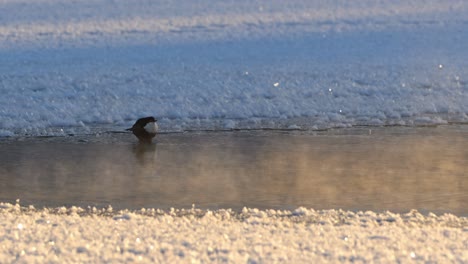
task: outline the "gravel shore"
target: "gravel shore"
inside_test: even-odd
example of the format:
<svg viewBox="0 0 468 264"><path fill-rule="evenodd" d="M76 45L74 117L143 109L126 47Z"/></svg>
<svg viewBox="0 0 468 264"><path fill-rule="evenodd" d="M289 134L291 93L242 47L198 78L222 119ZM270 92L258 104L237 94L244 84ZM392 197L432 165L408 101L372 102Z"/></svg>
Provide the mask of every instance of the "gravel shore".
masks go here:
<svg viewBox="0 0 468 264"><path fill-rule="evenodd" d="M299 208L293 211L246 209L239 212L228 209L222 209L213 211L197 209L174 209L168 210L150 209L114 211L110 206L106 209L70 207L36 209L32 206L23 207L18 204L0 203L0 263L105 263L126 263L130 262L157 263L271 263L276 262L299 263L348 262L366 263L370 262L403 263L407 262L442 263L468 263L468 218L449 214L437 215L430 213L425 215L413 210L405 214L366 212L357 212L337 210L318 210Z"/></svg>

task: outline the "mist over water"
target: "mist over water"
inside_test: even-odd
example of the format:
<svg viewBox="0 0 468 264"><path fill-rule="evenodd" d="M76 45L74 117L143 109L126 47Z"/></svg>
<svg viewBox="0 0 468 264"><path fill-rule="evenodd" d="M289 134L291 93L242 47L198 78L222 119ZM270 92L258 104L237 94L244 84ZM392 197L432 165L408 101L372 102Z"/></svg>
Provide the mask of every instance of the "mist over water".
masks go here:
<svg viewBox="0 0 468 264"><path fill-rule="evenodd" d="M0 200L7 201L21 198L21 203L39 206L79 205L84 206L91 205L138 209L144 207L160 208L181 207L222 208L227 207L237 209L247 207L291 209L300 206L322 209L339 208L353 210L390 210L400 212L416 209L423 211L446 212L467 215L468 190L468 146L466 127L449 126L436 128L365 128L312 133L294 132L236 132L163 134L158 136L157 143L150 145L138 145L130 134L112 134L99 139L48 138L19 141L2 141L0 151Z"/></svg>

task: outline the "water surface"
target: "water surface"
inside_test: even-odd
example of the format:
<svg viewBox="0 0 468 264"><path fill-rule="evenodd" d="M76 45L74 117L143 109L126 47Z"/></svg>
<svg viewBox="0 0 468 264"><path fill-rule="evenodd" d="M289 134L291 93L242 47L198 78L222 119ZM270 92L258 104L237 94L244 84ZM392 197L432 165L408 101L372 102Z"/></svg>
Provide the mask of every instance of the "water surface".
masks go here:
<svg viewBox="0 0 468 264"><path fill-rule="evenodd" d="M12 202L21 198L21 205L32 204L39 206L81 205L104 206L110 204L115 208L139 209L143 207L160 208L178 207L227 208L239 209L245 207L292 209L301 206L321 209L374 210L378 211L389 210L400 212L416 209L426 212L449 212L468 216L468 128L464 126L443 126L425 128L361 128L311 132L254 131L246 132L182 133L159 135L156 143L151 145L139 145L131 134L108 133L95 136L10 139L0 140L0 200Z"/></svg>

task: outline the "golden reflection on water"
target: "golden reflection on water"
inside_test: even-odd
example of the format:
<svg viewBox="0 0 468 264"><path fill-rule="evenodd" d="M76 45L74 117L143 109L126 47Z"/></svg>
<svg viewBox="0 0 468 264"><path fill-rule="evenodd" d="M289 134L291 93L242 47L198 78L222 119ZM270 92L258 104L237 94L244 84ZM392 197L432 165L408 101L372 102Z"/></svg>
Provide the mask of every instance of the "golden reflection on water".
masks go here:
<svg viewBox="0 0 468 264"><path fill-rule="evenodd" d="M323 133L317 135L300 133L254 132L187 134L160 135L155 145L138 145L123 137L124 143L83 143L28 141L0 145L0 199L5 200L21 199L30 203L49 205L73 204L84 205L111 205L115 207L139 208L144 207L190 207L193 203L198 207L216 208L221 207L241 208L245 206L264 208L292 208L303 206L319 209L338 208L356 210L379 210L406 211L412 209L440 212L450 212L466 215L468 211L468 146L466 130L459 130L428 128L422 132L403 131L396 129L396 133L388 133L382 128L369 135L364 129L347 135Z"/></svg>

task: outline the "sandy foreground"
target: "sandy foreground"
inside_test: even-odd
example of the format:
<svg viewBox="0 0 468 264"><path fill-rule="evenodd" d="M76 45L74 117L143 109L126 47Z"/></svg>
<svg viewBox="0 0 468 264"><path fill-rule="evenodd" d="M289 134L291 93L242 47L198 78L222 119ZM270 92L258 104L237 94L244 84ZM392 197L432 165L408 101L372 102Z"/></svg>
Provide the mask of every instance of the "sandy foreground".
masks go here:
<svg viewBox="0 0 468 264"><path fill-rule="evenodd" d="M105 209L70 207L36 209L32 206L23 207L18 204L0 203L0 263L64 263L77 262L100 263L148 262L163 263L270 263L277 262L300 263L347 262L365 263L370 262L411 262L468 263L468 218L449 214L439 215L423 215L416 211L403 214L330 210L318 210L299 208L293 211L247 209L237 212L230 210L172 209L168 211L156 209L143 209L135 211L115 211L110 207Z"/></svg>

